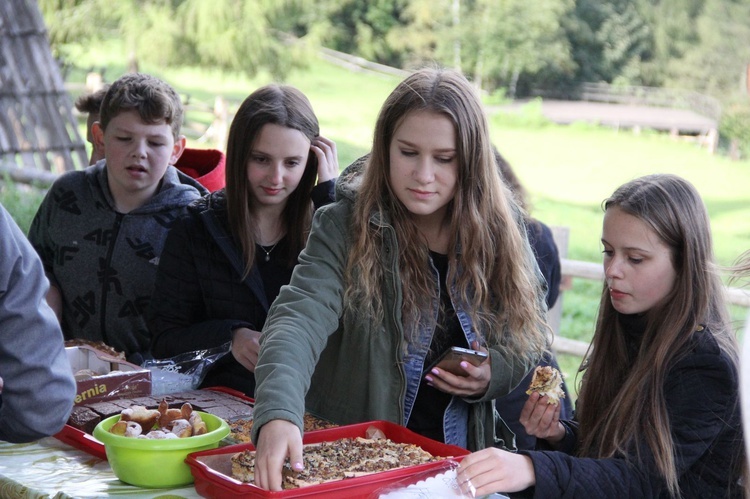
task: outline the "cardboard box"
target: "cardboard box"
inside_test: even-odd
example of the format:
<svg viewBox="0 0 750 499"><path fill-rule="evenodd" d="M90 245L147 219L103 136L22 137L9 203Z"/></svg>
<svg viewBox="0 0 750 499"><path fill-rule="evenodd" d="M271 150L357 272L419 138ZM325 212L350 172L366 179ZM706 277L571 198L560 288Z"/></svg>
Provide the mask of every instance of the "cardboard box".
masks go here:
<svg viewBox="0 0 750 499"><path fill-rule="evenodd" d="M133 398L151 395L151 372L139 366L108 355L88 346L65 347L66 353L77 382L77 393L75 399L75 405L118 398Z"/></svg>

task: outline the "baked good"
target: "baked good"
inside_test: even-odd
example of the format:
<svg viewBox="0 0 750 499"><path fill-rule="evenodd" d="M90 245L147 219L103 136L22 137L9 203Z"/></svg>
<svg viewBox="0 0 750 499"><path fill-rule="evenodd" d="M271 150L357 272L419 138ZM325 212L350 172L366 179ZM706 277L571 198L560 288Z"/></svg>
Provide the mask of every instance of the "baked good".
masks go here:
<svg viewBox="0 0 750 499"><path fill-rule="evenodd" d="M207 433L207 426L198 412L193 410L191 404L183 403L180 409L170 409L166 401L162 399L158 410L148 409L143 406L137 405L121 410L120 419L111 426L109 431L114 434L128 437L153 439L174 438L166 434L170 433L179 438L186 438Z"/></svg>
<svg viewBox="0 0 750 499"><path fill-rule="evenodd" d="M102 419L101 415L87 407L83 406L74 406L68 419L67 424L77 429L89 434L92 434L95 427Z"/></svg>
<svg viewBox="0 0 750 499"><path fill-rule="evenodd" d="M70 347L87 346L105 355L105 356L121 360L125 360L126 358L124 352L119 351L100 341L94 341L77 338L75 339L71 339L64 342L64 347Z"/></svg>
<svg viewBox="0 0 750 499"><path fill-rule="evenodd" d="M241 418L228 421L230 428L230 438L239 443L246 443L251 442L251 434L253 423L252 417L246 418ZM303 417L303 428L305 433L307 432L337 427L338 425L308 413L305 413Z"/></svg>
<svg viewBox="0 0 750 499"><path fill-rule="evenodd" d="M563 378L560 372L556 369L550 366L536 366L530 385L526 392L528 394L535 392L548 397L548 403L556 405L559 403L560 399L566 397L562 388Z"/></svg>
<svg viewBox="0 0 750 499"><path fill-rule="evenodd" d="M167 395L117 399L112 399L104 401L84 403L75 405L68 421L68 425L92 435L95 426L102 420L121 413L124 409L131 408L135 405L142 406L149 410L157 410L162 400L166 401L168 409L175 409L180 412L184 403L189 403L193 410L205 412L226 420L243 417L250 418L253 413L253 401L226 392L215 390L190 390Z"/></svg>
<svg viewBox="0 0 750 499"><path fill-rule="evenodd" d="M160 412L156 410L148 409L144 406L138 405L134 405L121 411L121 421L129 422L133 422L137 424L141 427L141 433L146 433L151 430L159 418Z"/></svg>
<svg viewBox="0 0 750 499"><path fill-rule="evenodd" d="M290 464L286 463L282 472L283 478L282 485L283 489L293 489L400 468L417 465L444 459L443 457L435 457L415 444L405 443L398 443L386 438L373 439L358 437L305 445L303 449L305 468L301 473L291 469ZM231 458L233 477L244 482L254 482L255 451L246 450L235 454Z"/></svg>
<svg viewBox="0 0 750 499"><path fill-rule="evenodd" d="M175 408L169 408L168 402L164 398L160 403L158 409L158 423L160 427L167 427L172 421L179 420L183 420L187 421L190 417L193 411L191 404L187 402L183 403L179 409Z"/></svg>

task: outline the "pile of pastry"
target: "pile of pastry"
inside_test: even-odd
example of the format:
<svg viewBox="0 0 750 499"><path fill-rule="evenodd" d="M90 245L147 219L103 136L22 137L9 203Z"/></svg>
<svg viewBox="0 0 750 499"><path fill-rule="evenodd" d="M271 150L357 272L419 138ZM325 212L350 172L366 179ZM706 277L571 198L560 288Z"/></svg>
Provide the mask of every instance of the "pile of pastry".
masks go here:
<svg viewBox="0 0 750 499"><path fill-rule="evenodd" d="M198 412L193 411L192 405L186 402L179 408L169 408L167 401L163 399L157 409L148 409L144 406L137 405L121 410L120 419L109 429L111 433L128 437L151 439L168 439L185 438L205 434L208 428Z"/></svg>

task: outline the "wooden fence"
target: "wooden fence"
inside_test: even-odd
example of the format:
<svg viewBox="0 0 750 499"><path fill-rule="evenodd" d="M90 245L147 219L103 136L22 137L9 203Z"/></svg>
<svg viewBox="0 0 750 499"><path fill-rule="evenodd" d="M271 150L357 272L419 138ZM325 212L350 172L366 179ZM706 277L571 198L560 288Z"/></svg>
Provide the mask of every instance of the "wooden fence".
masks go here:
<svg viewBox="0 0 750 499"><path fill-rule="evenodd" d="M692 91L668 88L635 86L620 86L603 83L583 83L579 89L579 99L585 101L600 102L618 104L633 104L689 110L717 121L721 118L722 108L720 102L715 98L711 96Z"/></svg>
<svg viewBox="0 0 750 499"><path fill-rule="evenodd" d="M719 100L711 96L688 90L671 88L625 85L613 85L601 82L589 82L570 88L535 88L530 94L547 99L556 99L595 102L615 104L637 105L688 110L716 121L720 119L722 112L722 107Z"/></svg>

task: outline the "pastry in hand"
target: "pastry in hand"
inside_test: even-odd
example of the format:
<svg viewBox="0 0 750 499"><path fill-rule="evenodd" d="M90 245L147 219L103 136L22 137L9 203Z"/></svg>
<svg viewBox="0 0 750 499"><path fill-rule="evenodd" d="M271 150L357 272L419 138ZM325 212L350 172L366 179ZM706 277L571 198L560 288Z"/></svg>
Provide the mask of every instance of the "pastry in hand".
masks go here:
<svg viewBox="0 0 750 499"><path fill-rule="evenodd" d="M535 392L548 397L548 403L556 405L559 403L560 399L566 397L562 388L563 378L560 372L556 369L550 366L536 366L530 385L526 392L528 394Z"/></svg>

